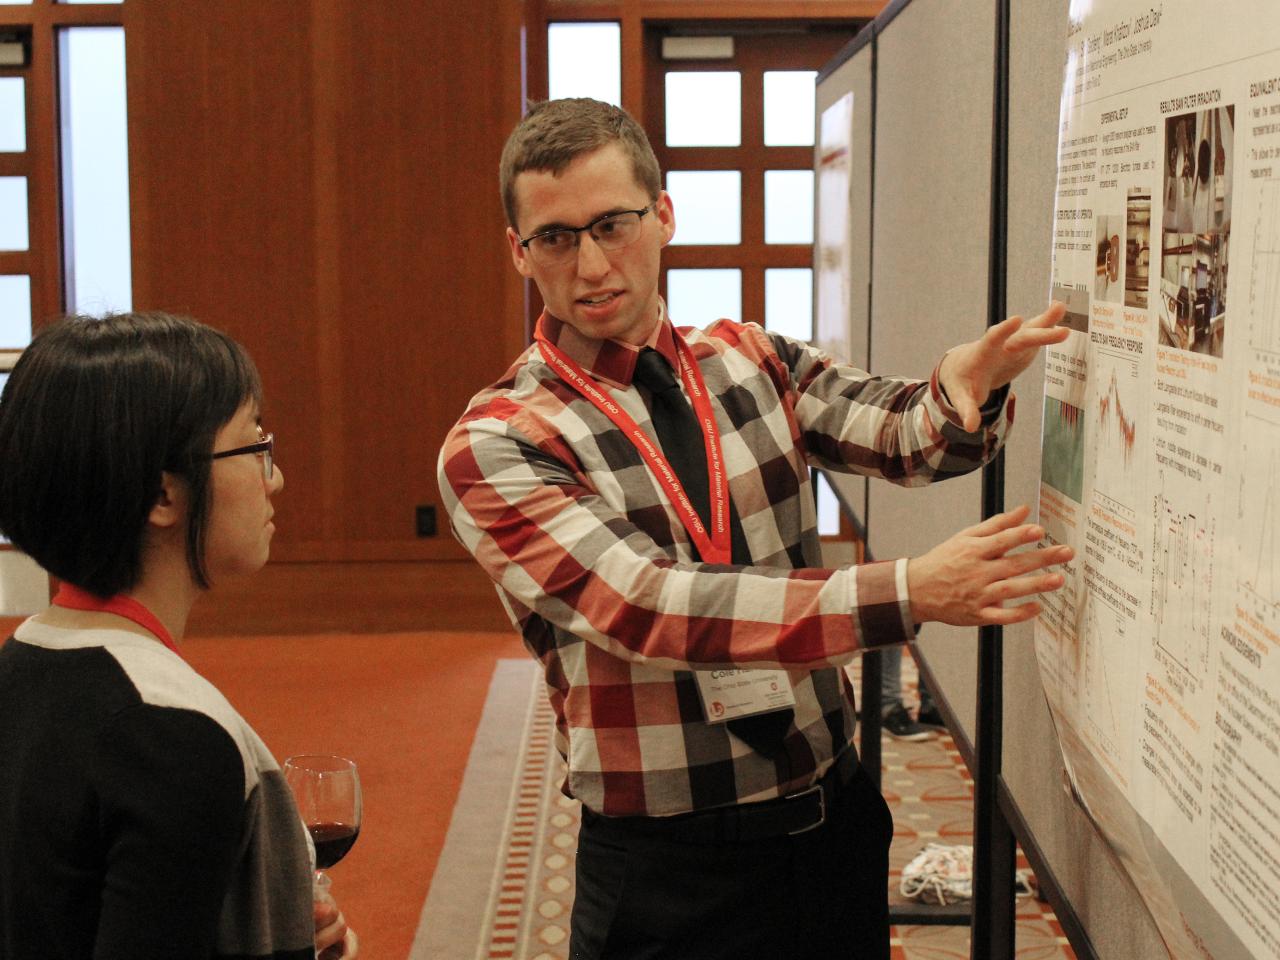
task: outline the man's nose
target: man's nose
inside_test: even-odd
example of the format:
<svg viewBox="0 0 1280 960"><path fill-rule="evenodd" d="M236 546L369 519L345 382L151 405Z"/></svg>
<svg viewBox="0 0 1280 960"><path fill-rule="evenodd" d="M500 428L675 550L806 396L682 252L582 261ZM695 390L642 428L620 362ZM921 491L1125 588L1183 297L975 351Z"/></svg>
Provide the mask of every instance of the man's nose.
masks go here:
<svg viewBox="0 0 1280 960"><path fill-rule="evenodd" d="M578 266L577 271L579 275L585 278L593 278L600 277L608 273L611 267L606 254L589 231L584 231L580 236L577 254Z"/></svg>

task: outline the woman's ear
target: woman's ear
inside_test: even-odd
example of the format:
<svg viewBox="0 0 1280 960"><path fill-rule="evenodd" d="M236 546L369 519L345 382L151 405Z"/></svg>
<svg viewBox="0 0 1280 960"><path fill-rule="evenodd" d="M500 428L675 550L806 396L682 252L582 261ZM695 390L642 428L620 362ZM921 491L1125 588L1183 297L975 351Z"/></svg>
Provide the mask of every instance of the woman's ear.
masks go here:
<svg viewBox="0 0 1280 960"><path fill-rule="evenodd" d="M165 529L182 525L185 521L189 504L189 497L186 483L177 475L163 470L160 492L148 515L148 522L155 527Z"/></svg>

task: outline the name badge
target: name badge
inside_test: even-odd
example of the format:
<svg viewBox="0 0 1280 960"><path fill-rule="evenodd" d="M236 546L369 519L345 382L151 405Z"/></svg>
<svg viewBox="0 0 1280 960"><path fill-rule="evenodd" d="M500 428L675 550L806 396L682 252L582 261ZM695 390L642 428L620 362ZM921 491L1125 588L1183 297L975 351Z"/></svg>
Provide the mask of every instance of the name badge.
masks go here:
<svg viewBox="0 0 1280 960"><path fill-rule="evenodd" d="M783 670L763 670L725 669L724 670L696 671L695 675L706 718L708 723L719 723L746 716L792 707L796 701L788 674Z"/></svg>

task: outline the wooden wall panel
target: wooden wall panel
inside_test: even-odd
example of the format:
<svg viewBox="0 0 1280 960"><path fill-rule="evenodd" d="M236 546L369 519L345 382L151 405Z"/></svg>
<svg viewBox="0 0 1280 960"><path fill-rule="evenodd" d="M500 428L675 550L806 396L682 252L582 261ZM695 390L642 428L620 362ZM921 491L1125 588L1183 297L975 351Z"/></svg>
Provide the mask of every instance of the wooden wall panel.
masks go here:
<svg viewBox="0 0 1280 960"><path fill-rule="evenodd" d="M523 345L523 290L507 254L495 173L501 146L521 112L521 6L492 0L457 7L397 0L265 4L243 0L198 5L132 0L126 7L135 306L187 312L232 334L248 346L264 374L267 427L279 433L278 456L287 484L277 503L278 535L272 563L254 582L226 587L198 610L191 629L377 629L439 626L436 611L499 628L506 622L490 589L453 540L442 512L435 539L416 537L414 506L439 503L434 467L443 436L475 391L498 376ZM267 586L282 591L275 602L263 602Z"/></svg>
<svg viewBox="0 0 1280 960"><path fill-rule="evenodd" d="M516 48L501 54L473 16L396 18L379 6L352 18L341 62L343 74L361 78L340 91L338 161L343 177L339 222L342 256L341 339L346 368L343 434L345 502L339 538L350 541L393 541L413 538L414 505L436 502L435 463L441 439L475 389L499 376L522 345L521 302L502 295L519 295L520 282L510 263L497 181L499 149L519 115L519 74ZM385 35L397 40L376 65L365 54Z"/></svg>
<svg viewBox="0 0 1280 960"><path fill-rule="evenodd" d="M280 434L279 459L286 471L288 491L279 504L281 540L320 538L317 478L324 451L307 437L314 428L307 413L318 407L320 384L316 363L313 161L310 24L301 5L233 3L200 6L158 3L129 7L126 24L135 307L188 313L229 332L248 347L261 367L267 392L266 423Z"/></svg>

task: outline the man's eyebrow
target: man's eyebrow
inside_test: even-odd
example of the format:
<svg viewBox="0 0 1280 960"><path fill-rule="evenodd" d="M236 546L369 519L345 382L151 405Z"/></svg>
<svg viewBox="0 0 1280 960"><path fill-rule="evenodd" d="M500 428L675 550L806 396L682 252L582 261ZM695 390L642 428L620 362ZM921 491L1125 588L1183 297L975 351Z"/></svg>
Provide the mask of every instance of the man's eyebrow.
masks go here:
<svg viewBox="0 0 1280 960"><path fill-rule="evenodd" d="M587 224L570 224L560 221L553 221L540 226L532 230L526 236L531 237L544 233L557 230L569 230L580 229ZM590 219L587 223L592 224L602 219L636 209L622 205L616 205Z"/></svg>
<svg viewBox="0 0 1280 960"><path fill-rule="evenodd" d="M555 221L540 226L530 231L526 236L531 237L540 234L557 230L570 229L568 224L559 221Z"/></svg>

